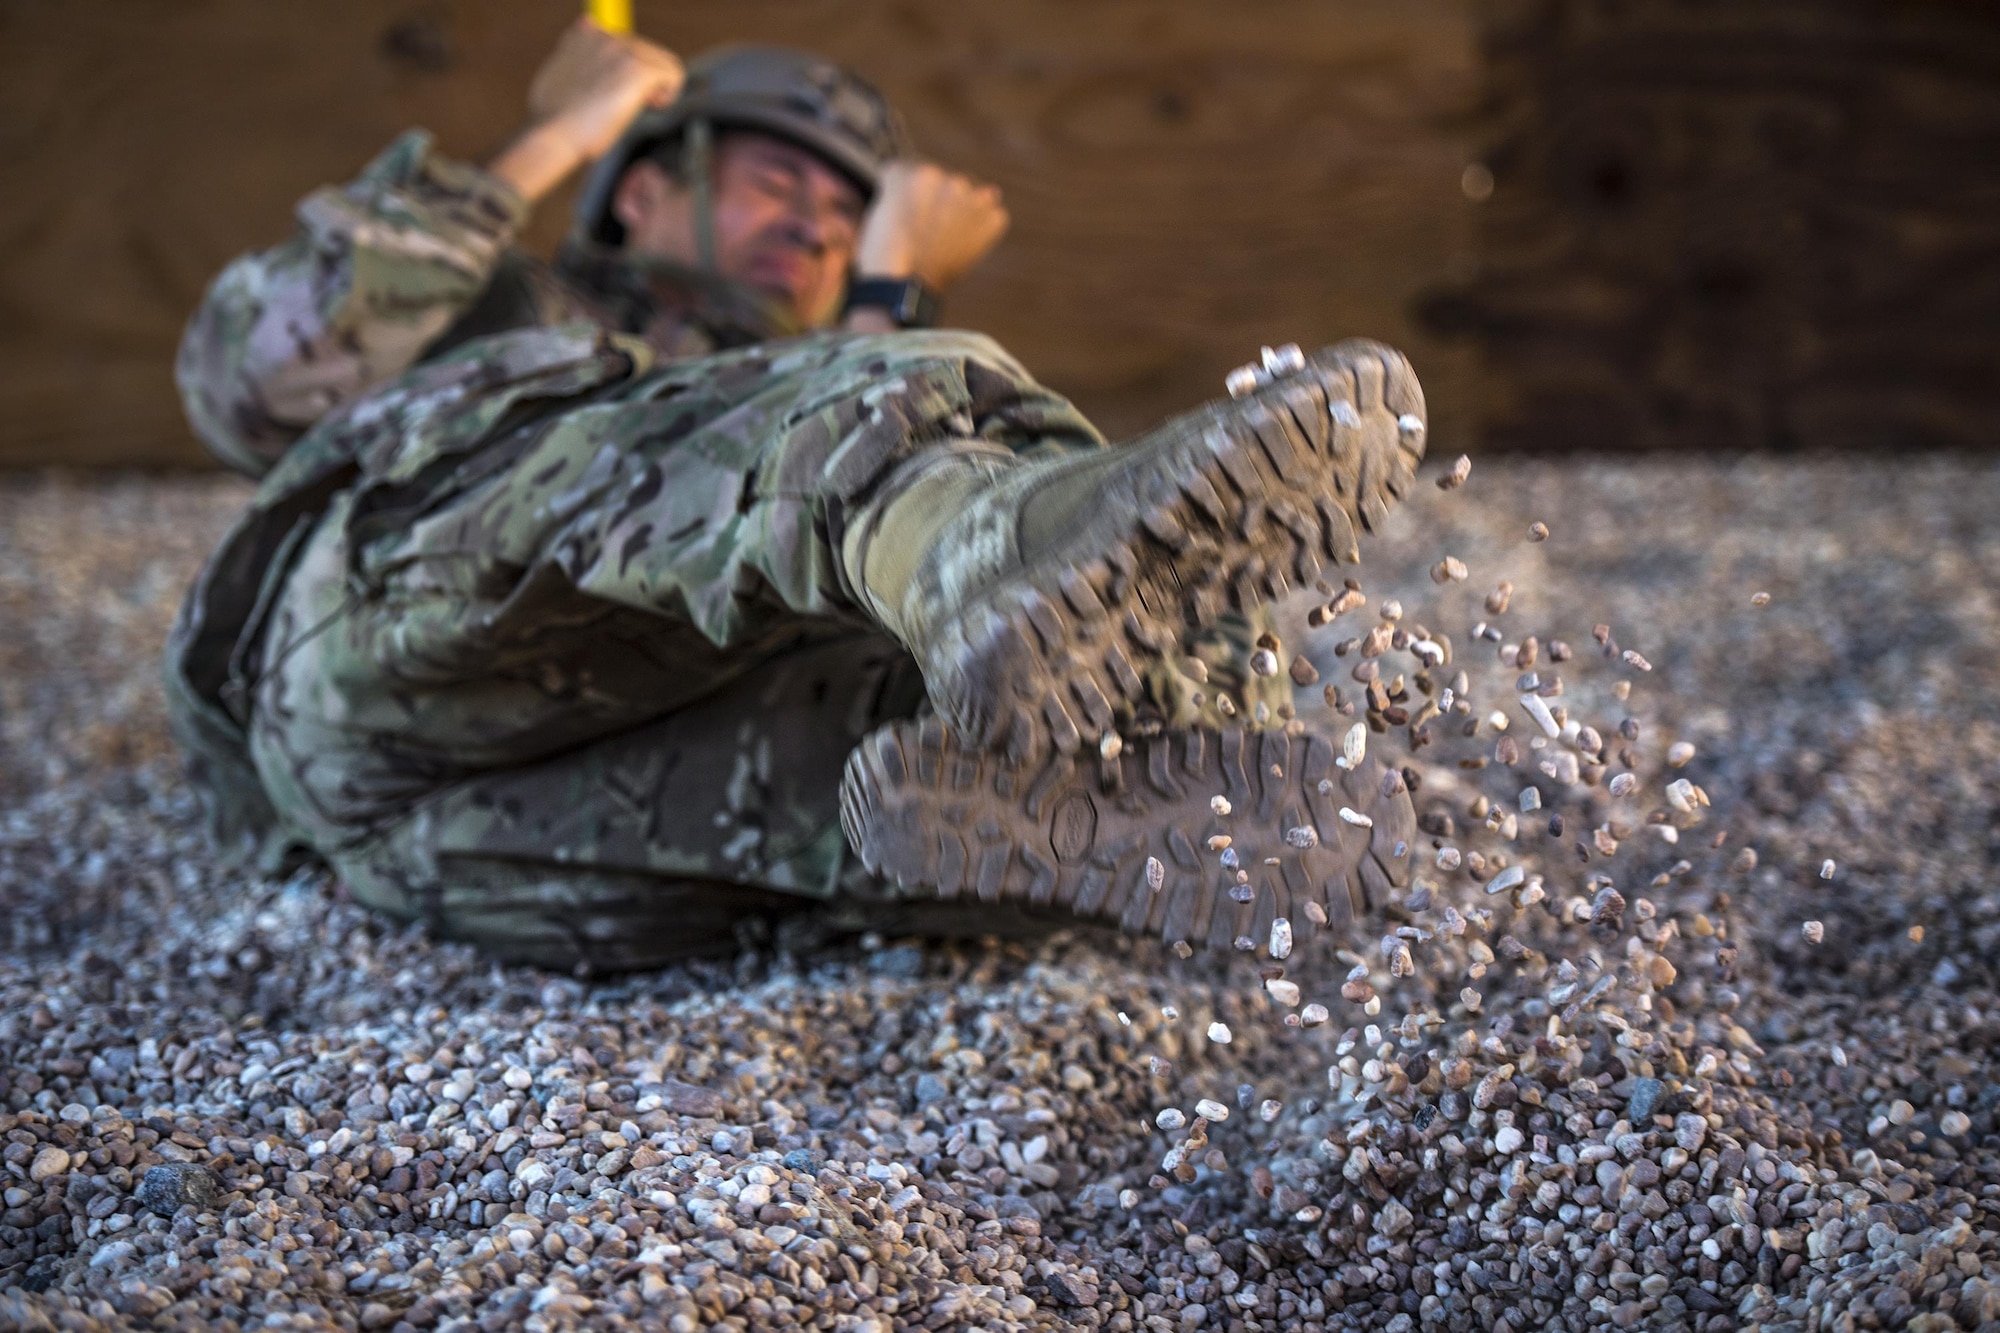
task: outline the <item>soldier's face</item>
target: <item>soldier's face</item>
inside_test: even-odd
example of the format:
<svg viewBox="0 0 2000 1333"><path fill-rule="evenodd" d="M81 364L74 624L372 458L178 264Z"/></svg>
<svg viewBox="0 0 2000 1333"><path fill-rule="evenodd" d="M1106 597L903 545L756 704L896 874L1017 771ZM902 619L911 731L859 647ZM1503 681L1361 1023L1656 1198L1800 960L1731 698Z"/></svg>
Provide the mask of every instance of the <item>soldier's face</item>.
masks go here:
<svg viewBox="0 0 2000 1333"><path fill-rule="evenodd" d="M865 211L861 193L851 181L803 148L753 132L735 132L719 137L714 156L712 201L717 272L779 301L804 327L823 327L835 320ZM642 161L625 174L613 204L630 250L692 265L699 260L692 195L654 164Z"/></svg>

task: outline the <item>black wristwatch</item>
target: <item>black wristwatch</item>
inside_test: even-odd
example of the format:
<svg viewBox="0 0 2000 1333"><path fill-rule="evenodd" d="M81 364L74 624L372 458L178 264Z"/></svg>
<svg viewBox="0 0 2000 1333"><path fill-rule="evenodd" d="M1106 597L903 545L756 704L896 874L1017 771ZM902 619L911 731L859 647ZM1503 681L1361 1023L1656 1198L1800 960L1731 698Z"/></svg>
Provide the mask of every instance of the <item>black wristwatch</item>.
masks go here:
<svg viewBox="0 0 2000 1333"><path fill-rule="evenodd" d="M849 283L843 314L858 308L881 309L902 328L927 328L935 326L939 312L939 298L919 279L857 277Z"/></svg>

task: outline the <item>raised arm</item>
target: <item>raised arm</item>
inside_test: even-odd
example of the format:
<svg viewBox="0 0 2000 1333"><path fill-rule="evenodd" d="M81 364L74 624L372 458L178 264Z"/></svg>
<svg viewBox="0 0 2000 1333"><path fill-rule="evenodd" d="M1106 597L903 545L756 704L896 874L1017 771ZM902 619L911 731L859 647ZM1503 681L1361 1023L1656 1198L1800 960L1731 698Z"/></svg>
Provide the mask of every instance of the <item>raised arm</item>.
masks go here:
<svg viewBox="0 0 2000 1333"><path fill-rule="evenodd" d="M238 258L213 284L183 336L176 376L190 423L205 445L226 464L259 476L322 416L408 368L435 339L478 302L534 202L575 169L608 149L631 118L648 105L671 101L682 81L679 61L658 47L581 23L567 29L530 89L528 123L485 169L444 156L420 130L401 137L348 185L319 189L300 203L296 233L277 247Z"/></svg>

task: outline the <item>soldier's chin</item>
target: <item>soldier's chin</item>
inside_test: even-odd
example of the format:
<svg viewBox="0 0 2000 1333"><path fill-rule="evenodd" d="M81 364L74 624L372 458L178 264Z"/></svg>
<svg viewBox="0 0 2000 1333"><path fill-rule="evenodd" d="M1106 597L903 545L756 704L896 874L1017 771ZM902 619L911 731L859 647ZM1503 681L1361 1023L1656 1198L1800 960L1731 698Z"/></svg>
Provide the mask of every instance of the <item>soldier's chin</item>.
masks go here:
<svg viewBox="0 0 2000 1333"><path fill-rule="evenodd" d="M743 285L794 318L803 321L803 301L801 295L794 286L782 280L754 277L745 280Z"/></svg>

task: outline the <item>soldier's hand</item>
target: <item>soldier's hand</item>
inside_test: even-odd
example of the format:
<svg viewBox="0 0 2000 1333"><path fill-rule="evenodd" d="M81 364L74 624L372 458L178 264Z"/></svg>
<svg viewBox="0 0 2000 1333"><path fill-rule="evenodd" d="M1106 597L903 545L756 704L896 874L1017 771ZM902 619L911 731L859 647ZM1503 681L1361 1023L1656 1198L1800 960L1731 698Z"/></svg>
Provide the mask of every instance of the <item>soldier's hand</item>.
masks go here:
<svg viewBox="0 0 2000 1333"><path fill-rule="evenodd" d="M605 154L642 110L668 104L679 94L685 73L680 58L664 48L632 35L612 33L581 17L566 29L530 84L528 125L488 166L532 201L546 193L576 168Z"/></svg>
<svg viewBox="0 0 2000 1333"><path fill-rule="evenodd" d="M928 162L904 160L892 163L883 172L875 199L865 219L854 262L855 272L872 277L917 277L935 290L947 289L989 252L1005 232L1010 221L998 189Z"/></svg>

